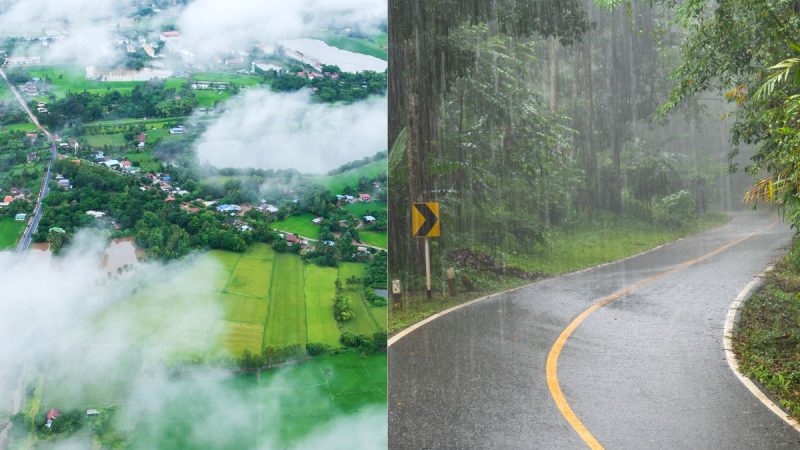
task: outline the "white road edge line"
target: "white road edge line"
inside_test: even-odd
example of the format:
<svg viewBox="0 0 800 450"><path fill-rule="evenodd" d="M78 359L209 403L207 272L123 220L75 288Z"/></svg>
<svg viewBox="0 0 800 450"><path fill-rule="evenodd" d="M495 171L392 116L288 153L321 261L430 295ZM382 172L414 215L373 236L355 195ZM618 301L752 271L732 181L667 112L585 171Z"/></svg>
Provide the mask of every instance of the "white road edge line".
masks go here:
<svg viewBox="0 0 800 450"><path fill-rule="evenodd" d="M723 224L716 226L697 234L686 236L670 241L666 242L655 247L627 257L571 272L559 275L555 277L546 277L527 284L485 296L457 305L433 315L399 332L388 339L387 347L390 347L404 337L425 325L439 318L455 311L494 297L511 293L550 279L570 276L602 268L610 265L624 262L658 250L662 248L676 243L688 238L700 235L730 225L734 217L726 212L724 214L728 215L729 220Z"/></svg>
<svg viewBox="0 0 800 450"><path fill-rule="evenodd" d="M760 389L753 381L740 372L737 358L733 350L732 336L733 330L740 310L743 304L764 282L766 273L773 270L774 266L769 266L745 286L739 293L729 309L724 324L724 351L728 365L739 380L755 397L771 411L800 433L800 423L791 417L779 406L770 399L765 392Z"/></svg>

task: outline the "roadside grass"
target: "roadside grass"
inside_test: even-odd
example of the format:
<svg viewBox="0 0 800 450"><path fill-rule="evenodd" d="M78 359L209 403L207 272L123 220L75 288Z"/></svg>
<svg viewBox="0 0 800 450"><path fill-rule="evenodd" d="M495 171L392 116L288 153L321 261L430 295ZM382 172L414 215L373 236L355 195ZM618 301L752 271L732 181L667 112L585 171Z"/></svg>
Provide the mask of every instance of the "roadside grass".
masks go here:
<svg viewBox="0 0 800 450"><path fill-rule="evenodd" d="M387 164L387 160L383 159L336 175L318 175L311 180L325 187L333 194L341 194L344 190L345 186L350 186L357 190L360 177L373 178L382 173L386 173L388 169Z"/></svg>
<svg viewBox="0 0 800 450"><path fill-rule="evenodd" d="M542 276L556 276L610 262L640 253L676 239L701 232L728 222L730 217L721 213L710 213L689 226L681 228L669 228L631 219L607 217L603 220L562 231L552 231L547 234L546 244L537 246L528 253L508 253L502 254L478 247L471 249L490 254L507 266L538 274ZM476 288L471 292L462 292L463 286L458 282L459 291L455 297L443 296L444 280L434 274L434 298L429 300L421 293L407 293L404 297L402 310L391 310L389 320L389 334L396 333L434 314L477 298L530 283L534 280L507 275L458 270L470 277Z"/></svg>
<svg viewBox="0 0 800 450"><path fill-rule="evenodd" d="M305 295L308 335L308 342L325 344L334 347L339 347L339 332L336 321L333 316L333 308L335 292L335 284L338 274L336 268L324 268L309 264L305 268Z"/></svg>
<svg viewBox="0 0 800 450"><path fill-rule="evenodd" d="M365 243L372 246L377 247L384 249L388 249L388 232L367 231L363 231L359 230L358 233L360 239Z"/></svg>
<svg viewBox="0 0 800 450"><path fill-rule="evenodd" d="M270 225L277 230L286 231L306 237L317 239L320 227L312 223L312 220L316 217L309 213L303 213L302 215L290 216L283 220L274 222Z"/></svg>
<svg viewBox="0 0 800 450"><path fill-rule="evenodd" d="M19 222L14 220L13 218L6 217L4 218L0 218L0 250L14 249L25 227L25 222Z"/></svg>
<svg viewBox="0 0 800 450"><path fill-rule="evenodd" d="M296 344L306 345L307 341L303 260L296 255L282 253L275 256L274 267L278 273L274 274L271 285L268 320L264 330L263 347L271 346L280 347Z"/></svg>
<svg viewBox="0 0 800 450"><path fill-rule="evenodd" d="M541 273L547 275L558 275L624 258L688 235L697 233L729 221L729 217L723 214L712 213L703 217L690 226L683 228L675 228L655 225L639 220L628 218L605 217L601 220L583 224L571 230L558 230L547 233L544 245L537 246L528 254L508 254L506 264L531 272Z"/></svg>
<svg viewBox="0 0 800 450"><path fill-rule="evenodd" d="M794 418L800 418L800 242L795 241L789 254L779 261L772 272L768 273L764 284L744 305L740 312L740 319L733 333L733 345L739 364L740 370L747 376L756 380L769 391Z"/></svg>

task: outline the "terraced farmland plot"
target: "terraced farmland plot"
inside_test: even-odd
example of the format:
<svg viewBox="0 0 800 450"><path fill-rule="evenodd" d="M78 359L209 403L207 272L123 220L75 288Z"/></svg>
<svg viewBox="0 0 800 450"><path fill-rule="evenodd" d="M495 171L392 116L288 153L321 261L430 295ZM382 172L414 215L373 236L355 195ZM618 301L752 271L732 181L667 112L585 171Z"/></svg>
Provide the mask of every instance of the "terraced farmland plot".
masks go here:
<svg viewBox="0 0 800 450"><path fill-rule="evenodd" d="M346 280L353 276L360 280L363 275L365 267L363 264L349 263L341 263L339 269L339 276L345 288L345 295L350 299L355 318L342 323L343 330L358 334L363 334L369 336L382 329L373 319L367 308L362 292L362 285L358 285L353 288L347 288Z"/></svg>
<svg viewBox="0 0 800 450"><path fill-rule="evenodd" d="M339 332L336 321L333 316L333 308L335 292L335 281L338 276L338 271L334 268L324 268L313 265L305 265L305 293L308 333L308 342L326 344L332 346L339 346Z"/></svg>
<svg viewBox="0 0 800 450"><path fill-rule="evenodd" d="M304 271L302 259L295 255L289 254L276 254L274 264L275 270L271 284L268 321L264 331L264 346L282 347L295 344L305 345L307 341L305 301L304 296Z"/></svg>
<svg viewBox="0 0 800 450"><path fill-rule="evenodd" d="M231 294L222 294L221 301L225 310L225 315L227 320L237 322L250 323L263 326L267 318L268 302L266 299L247 297Z"/></svg>
<svg viewBox="0 0 800 450"><path fill-rule="evenodd" d="M265 298L269 295L270 284L273 270L273 263L271 259L258 259L247 257L241 257L226 285L226 292L250 297Z"/></svg>
<svg viewBox="0 0 800 450"><path fill-rule="evenodd" d="M354 351L335 355L324 355L302 363L261 372L260 376L241 374L223 380L224 393L234 399L243 408L234 414L218 411L219 399L209 394L201 380L190 378L181 380L179 387L171 392L172 400L164 411L145 410L133 425L132 448L161 448L195 450L206 450L209 446L197 440L198 424L214 423L226 433L215 432L215 449L285 448L310 448L307 439L314 436L315 430L333 427L337 421L348 421L355 412L370 411L376 414L386 414L386 354L363 356ZM211 427L207 432L214 433L216 428Z"/></svg>
<svg viewBox="0 0 800 450"><path fill-rule="evenodd" d="M257 324L227 321L221 321L219 331L223 337L224 346L230 352L235 355L240 355L246 350L254 354L259 354L261 351L264 332L264 328L263 324Z"/></svg>

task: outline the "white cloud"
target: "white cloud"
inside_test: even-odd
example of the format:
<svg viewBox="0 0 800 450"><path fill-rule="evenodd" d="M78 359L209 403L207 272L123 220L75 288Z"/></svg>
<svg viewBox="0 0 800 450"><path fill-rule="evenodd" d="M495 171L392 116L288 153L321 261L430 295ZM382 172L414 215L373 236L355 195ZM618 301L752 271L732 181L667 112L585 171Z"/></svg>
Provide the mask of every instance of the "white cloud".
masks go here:
<svg viewBox="0 0 800 450"><path fill-rule="evenodd" d="M227 104L229 110L200 137L196 145L199 161L219 167L282 169L294 168L307 173L323 173L351 161L372 155L386 149L387 123L387 101L385 97L375 98L349 105L312 103L307 90L291 94L281 94L263 90L248 90L241 99L234 99Z"/></svg>
<svg viewBox="0 0 800 450"><path fill-rule="evenodd" d="M281 39L305 36L321 29L332 27L358 27L373 29L387 20L387 2L383 0L297 0L288 5L284 0L237 0L234 7L231 1L223 0L195 0L184 9L177 22L178 29L183 33L183 43L201 56L209 56L218 51L234 47L242 48L257 42L265 42L274 43Z"/></svg>
<svg viewBox="0 0 800 450"><path fill-rule="evenodd" d="M11 0L2 3L2 14L0 14L0 30L10 30L40 36L46 31L58 31L67 33L66 37L58 40L45 50L44 57L46 61L57 62L72 62L82 65L112 64L116 56L113 51L115 27L119 19L128 15L133 7L133 0ZM27 45L22 45L14 52L21 57L31 50ZM37 53L41 51L37 46Z"/></svg>

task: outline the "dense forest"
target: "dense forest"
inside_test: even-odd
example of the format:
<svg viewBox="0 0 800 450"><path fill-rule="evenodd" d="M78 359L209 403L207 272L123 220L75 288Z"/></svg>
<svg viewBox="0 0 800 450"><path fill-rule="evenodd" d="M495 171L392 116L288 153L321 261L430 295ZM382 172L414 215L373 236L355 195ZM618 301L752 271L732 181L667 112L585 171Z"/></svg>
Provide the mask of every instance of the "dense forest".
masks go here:
<svg viewBox="0 0 800 450"><path fill-rule="evenodd" d="M697 66L680 60L713 48L695 41L708 32L702 20L724 20L698 2L660 2L523 0L473 1L468 2L399 0L390 3L391 46L389 92L390 110L390 238L393 243L389 276L403 280L407 290L420 289L422 242L411 237L409 204L413 201L439 201L442 205L442 236L433 245L434 270L441 277L444 268L458 263L466 252L493 255L531 253L534 248L548 245L548 231L574 228L599 221L635 222L675 228L688 226L710 210L736 207L749 184L746 176L728 174L730 168L747 163L737 152L747 153L753 136L745 137L737 119L731 146L729 116L739 117L735 97L720 95L716 70L741 71L750 63L738 61L739 69L721 61L705 61L706 73L691 73Z"/></svg>

